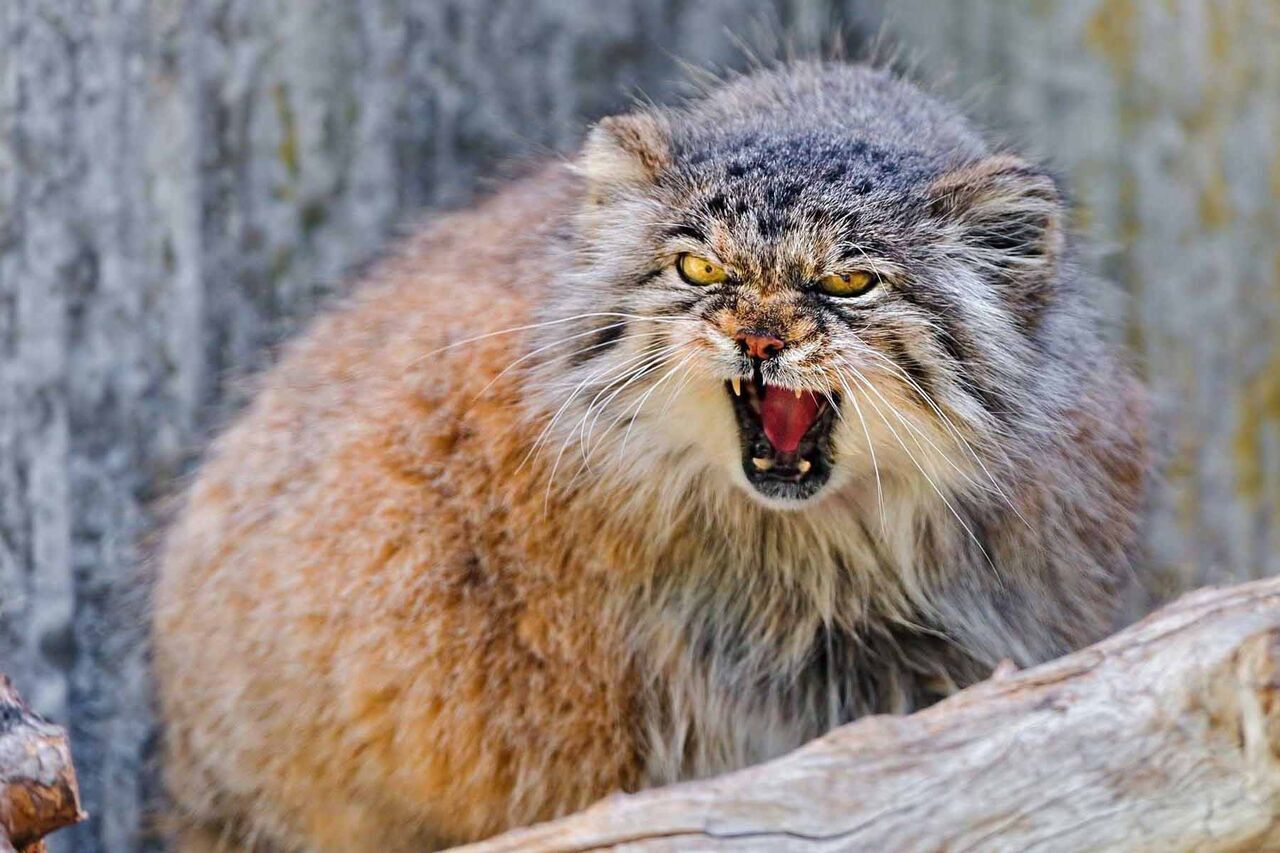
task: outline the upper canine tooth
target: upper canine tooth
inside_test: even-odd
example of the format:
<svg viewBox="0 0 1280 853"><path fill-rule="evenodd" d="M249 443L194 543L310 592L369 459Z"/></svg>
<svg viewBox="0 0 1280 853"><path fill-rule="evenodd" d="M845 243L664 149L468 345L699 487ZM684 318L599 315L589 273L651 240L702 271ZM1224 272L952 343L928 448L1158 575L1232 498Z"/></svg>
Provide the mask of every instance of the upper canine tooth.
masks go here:
<svg viewBox="0 0 1280 853"><path fill-rule="evenodd" d="M765 458L753 457L752 460L753 465L760 471L767 471L774 467L774 460Z"/></svg>
<svg viewBox="0 0 1280 853"><path fill-rule="evenodd" d="M735 396L741 396L741 382L739 377L734 377L730 380Z"/></svg>
<svg viewBox="0 0 1280 853"><path fill-rule="evenodd" d="M795 390L794 388L795 398L800 399L802 395L802 393L801 389L797 388Z"/></svg>

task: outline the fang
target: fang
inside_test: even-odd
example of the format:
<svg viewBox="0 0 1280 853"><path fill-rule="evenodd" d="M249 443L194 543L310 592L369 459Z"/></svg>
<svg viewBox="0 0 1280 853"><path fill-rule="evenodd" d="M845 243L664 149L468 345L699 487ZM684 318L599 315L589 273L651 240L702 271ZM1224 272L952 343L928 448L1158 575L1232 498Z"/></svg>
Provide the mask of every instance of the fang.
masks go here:
<svg viewBox="0 0 1280 853"><path fill-rule="evenodd" d="M739 377L733 377L730 381L735 396L741 396L741 381Z"/></svg>

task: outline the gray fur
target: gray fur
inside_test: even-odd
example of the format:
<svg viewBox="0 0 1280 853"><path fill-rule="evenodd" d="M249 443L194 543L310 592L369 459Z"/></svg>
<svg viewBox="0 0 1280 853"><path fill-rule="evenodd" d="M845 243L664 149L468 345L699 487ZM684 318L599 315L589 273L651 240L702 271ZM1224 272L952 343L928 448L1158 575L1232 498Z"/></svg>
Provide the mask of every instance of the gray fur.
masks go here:
<svg viewBox="0 0 1280 853"><path fill-rule="evenodd" d="M879 69L837 64L800 64L739 78L687 104L609 120L596 129L581 160L588 198L557 248L570 273L545 316L554 323L535 343L546 350L527 369L545 425L541 444L558 459L552 488L590 492L601 484L632 496L618 511L653 529L651 553L636 556L646 573L616 616L632 623L637 670L651 686L650 773L654 782L704 774L767 758L862 713L909 711L982 677L1002 658L1031 665L1097 639L1114 627L1128 587L1146 471L1142 391L1103 340L1090 307L1106 284L1077 266L1062 191L1048 172L992 147L956 111ZM836 470L822 494L793 507L758 499L721 451L730 417L722 383L746 369L715 323L726 315L789 328L797 345L765 375L768 382L842 394ZM882 273L883 284L859 300L830 300L812 292L814 278L852 265ZM740 283L698 290L682 281L670 267L680 251L712 257L735 271Z"/></svg>

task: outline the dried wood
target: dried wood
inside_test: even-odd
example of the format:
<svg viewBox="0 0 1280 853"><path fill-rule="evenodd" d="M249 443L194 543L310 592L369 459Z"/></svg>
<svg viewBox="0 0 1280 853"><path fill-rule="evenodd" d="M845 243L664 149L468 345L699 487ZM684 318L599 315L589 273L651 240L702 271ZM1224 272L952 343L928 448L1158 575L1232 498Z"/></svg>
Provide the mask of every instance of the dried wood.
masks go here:
<svg viewBox="0 0 1280 853"><path fill-rule="evenodd" d="M913 716L869 718L850 724L778 760L721 777L608 799L576 815L467 847L472 853L579 851L612 848L639 851L706 850L1198 850L1280 850L1280 579L1194 592L1106 641L1040 667L998 675Z"/></svg>

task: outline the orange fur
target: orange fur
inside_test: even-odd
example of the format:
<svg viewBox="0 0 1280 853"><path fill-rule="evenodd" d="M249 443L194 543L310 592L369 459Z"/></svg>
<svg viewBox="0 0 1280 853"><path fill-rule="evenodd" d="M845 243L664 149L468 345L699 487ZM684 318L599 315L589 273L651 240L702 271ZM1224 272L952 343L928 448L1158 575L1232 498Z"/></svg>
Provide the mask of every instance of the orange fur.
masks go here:
<svg viewBox="0 0 1280 853"><path fill-rule="evenodd" d="M600 611L601 574L626 544L606 539L583 549L583 508L569 515L544 493L542 461L526 459L531 438L511 388L486 384L515 356L516 335L502 335L428 355L450 342L527 322L545 272L522 265L522 237L534 237L571 179L557 169L454 218L415 241L342 310L319 321L268 376L255 404L214 447L167 547L156 595L156 659L169 743L168 781L180 805L196 819L233 820L233 832L337 850L413 848L472 839L584 806L610 791L637 787L640 771L616 626L579 616Z"/></svg>

